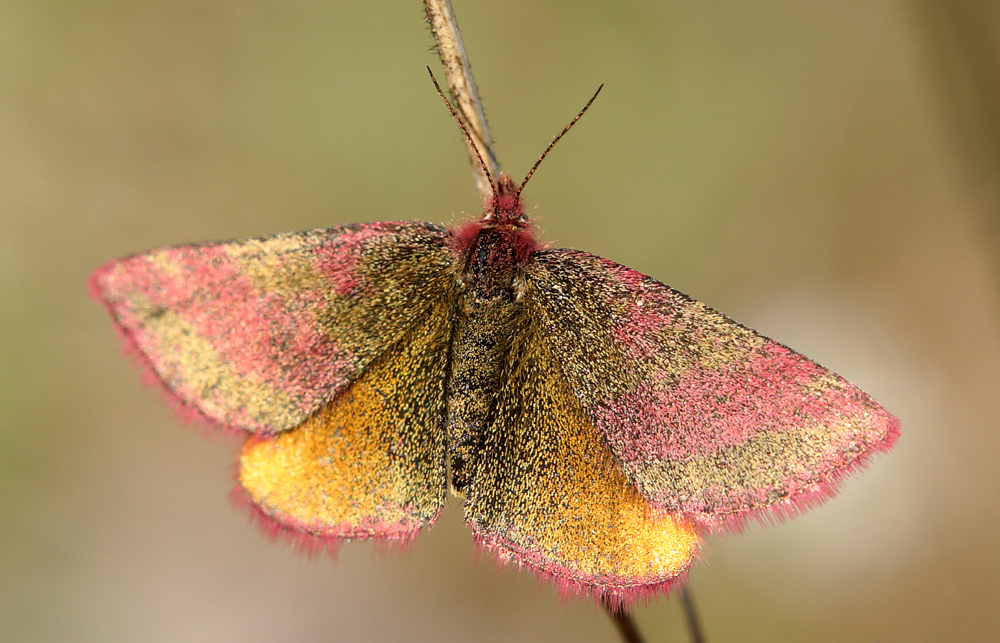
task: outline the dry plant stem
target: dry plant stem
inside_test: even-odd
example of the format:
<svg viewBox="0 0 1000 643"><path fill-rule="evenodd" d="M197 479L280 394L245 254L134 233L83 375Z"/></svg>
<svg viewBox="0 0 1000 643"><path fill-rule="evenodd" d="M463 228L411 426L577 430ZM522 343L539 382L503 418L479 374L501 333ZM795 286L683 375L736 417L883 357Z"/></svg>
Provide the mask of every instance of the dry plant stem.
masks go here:
<svg viewBox="0 0 1000 643"><path fill-rule="evenodd" d="M624 643L643 643L643 639L637 629L634 619L629 611L614 609L606 603L602 602L603 607L613 622L623 642Z"/></svg>
<svg viewBox="0 0 1000 643"><path fill-rule="evenodd" d="M445 95L429 67L428 68L429 74L436 89L452 115L458 123L469 144L472 146L471 149L480 168L484 172L486 177L489 181L491 190L491 194L496 195L497 191L496 183L487 169L485 163L468 130Z"/></svg>
<svg viewBox="0 0 1000 643"><path fill-rule="evenodd" d="M686 584L681 587L680 594L681 601L690 636L692 643L705 643L705 638L701 628L693 597Z"/></svg>
<svg viewBox="0 0 1000 643"><path fill-rule="evenodd" d="M454 107L467 127L491 175L497 178L500 170L472 72L470 63L463 44L454 13L449 0L424 0L426 15L436 42L436 48L446 73L446 78ZM471 142L467 140L466 144L480 194L486 199L492 197L491 182L478 162Z"/></svg>
<svg viewBox="0 0 1000 643"><path fill-rule="evenodd" d="M603 607L615 625L623 643L643 643L643 639L640 634L630 612L613 608L607 602L602 602ZM690 637L691 643L706 643L695 606L693 596L685 584L680 591L681 604Z"/></svg>

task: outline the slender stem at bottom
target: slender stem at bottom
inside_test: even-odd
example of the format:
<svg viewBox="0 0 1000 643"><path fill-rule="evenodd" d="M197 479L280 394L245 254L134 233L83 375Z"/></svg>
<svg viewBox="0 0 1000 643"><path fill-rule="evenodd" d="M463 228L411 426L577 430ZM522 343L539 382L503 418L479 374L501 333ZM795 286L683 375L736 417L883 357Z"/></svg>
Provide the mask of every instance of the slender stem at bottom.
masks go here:
<svg viewBox="0 0 1000 643"><path fill-rule="evenodd" d="M631 612L613 607L608 603L602 601L602 605L614 624L620 636L623 643L643 643L643 639L638 629ZM692 643L706 643L695 605L693 595L685 584L680 590L681 605L690 638Z"/></svg>
<svg viewBox="0 0 1000 643"><path fill-rule="evenodd" d="M681 587L680 594L681 602L692 643L705 643L705 638L701 628L693 597L687 585L686 584Z"/></svg>
<svg viewBox="0 0 1000 643"><path fill-rule="evenodd" d="M602 605L609 616L612 620L621 638L624 643L643 643L643 639L638 630L630 611L612 608L608 603L602 601Z"/></svg>

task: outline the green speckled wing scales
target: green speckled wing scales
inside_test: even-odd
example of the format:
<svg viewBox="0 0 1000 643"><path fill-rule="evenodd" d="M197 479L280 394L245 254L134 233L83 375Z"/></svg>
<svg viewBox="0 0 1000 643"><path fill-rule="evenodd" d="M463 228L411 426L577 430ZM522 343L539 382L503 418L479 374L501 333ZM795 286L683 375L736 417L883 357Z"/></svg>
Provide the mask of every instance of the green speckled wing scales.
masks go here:
<svg viewBox="0 0 1000 643"><path fill-rule="evenodd" d="M160 383L184 410L215 425L237 430L273 433L295 428L362 372L365 367L397 341L434 304L451 301L456 259L447 230L430 224L413 222L361 224L234 241L163 248L111 262L96 271L91 279L92 291L109 308L122 335L149 369L152 381Z"/></svg>
<svg viewBox="0 0 1000 643"><path fill-rule="evenodd" d="M653 279L616 263L576 250L539 251L528 271L526 300L539 320L542 336L578 402L633 485L657 507L689 517L705 527L741 526L750 516L787 516L832 494L840 481L875 453L889 449L898 437L898 421L858 388L814 362Z"/></svg>

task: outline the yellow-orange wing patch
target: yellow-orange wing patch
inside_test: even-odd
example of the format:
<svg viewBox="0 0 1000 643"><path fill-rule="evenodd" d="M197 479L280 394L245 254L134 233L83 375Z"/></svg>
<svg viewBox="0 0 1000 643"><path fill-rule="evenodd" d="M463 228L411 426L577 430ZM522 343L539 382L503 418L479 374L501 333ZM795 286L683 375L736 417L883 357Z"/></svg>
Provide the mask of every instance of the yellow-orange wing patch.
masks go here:
<svg viewBox="0 0 1000 643"><path fill-rule="evenodd" d="M686 522L654 508L627 480L610 451L601 444L599 433L581 409L532 323L513 344L476 470L469 486L465 517L481 543L504 559L529 565L557 583L563 591L583 591L615 604L667 590L679 581L696 556L699 539L695 529Z"/></svg>
<svg viewBox="0 0 1000 643"><path fill-rule="evenodd" d="M371 538L405 542L415 537L423 525L434 522L443 504L445 489L444 436L443 432L444 392L448 335L448 306L438 305L340 395L294 430L270 437L250 436L244 446L240 461L238 495L250 501L269 532L282 533L299 544L335 547L343 538Z"/></svg>

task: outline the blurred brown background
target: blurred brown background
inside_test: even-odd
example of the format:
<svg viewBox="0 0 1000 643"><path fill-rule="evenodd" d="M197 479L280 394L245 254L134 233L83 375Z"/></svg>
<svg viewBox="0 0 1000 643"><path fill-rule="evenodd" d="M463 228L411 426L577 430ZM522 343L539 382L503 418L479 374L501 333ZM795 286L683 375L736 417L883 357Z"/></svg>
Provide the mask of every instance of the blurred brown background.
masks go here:
<svg viewBox="0 0 1000 643"><path fill-rule="evenodd" d="M794 2L553 1L455 2L504 168L519 177L602 81L607 87L589 114L549 157L526 193L548 241L600 254L648 273L815 358L863 387L903 420L903 440L832 502L793 523L710 540L692 581L710 641L987 641L1000 629L1000 498L998 244L1000 237L1000 11L995 3L918 0ZM529 576L476 557L456 500L408 554L380 556L364 542L345 545L337 562L304 559L288 547L267 542L226 499L235 447L182 427L121 355L106 312L86 297L87 273L108 259L162 245L385 219L455 221L480 209L459 133L428 81L424 65L437 66L418 0L265 3L206 0L176 2L9 0L0 4L0 641L615 641L610 622L590 601L567 601ZM676 600L636 611L650 642L686 640Z"/></svg>

